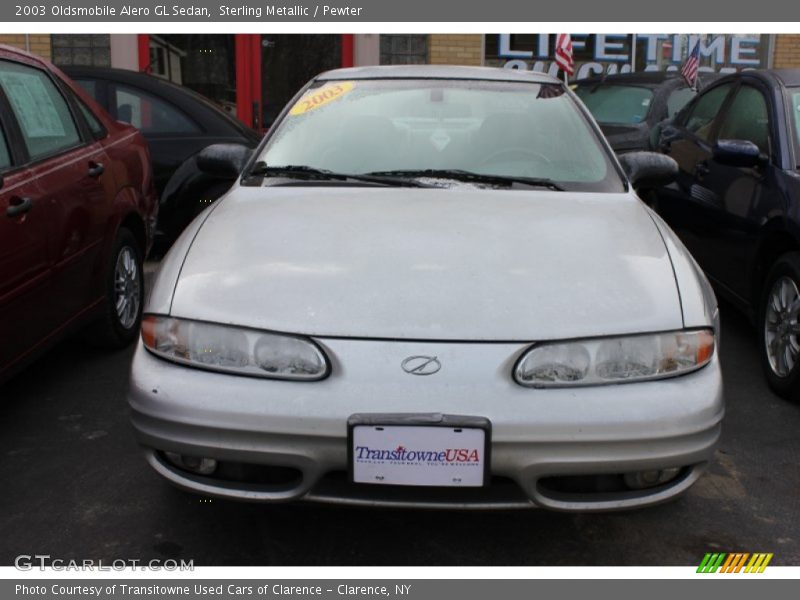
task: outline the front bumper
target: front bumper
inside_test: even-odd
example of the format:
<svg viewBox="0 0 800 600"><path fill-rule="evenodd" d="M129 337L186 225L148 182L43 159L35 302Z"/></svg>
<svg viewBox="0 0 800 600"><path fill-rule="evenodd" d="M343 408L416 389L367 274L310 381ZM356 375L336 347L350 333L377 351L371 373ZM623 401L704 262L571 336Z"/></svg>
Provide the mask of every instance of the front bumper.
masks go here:
<svg viewBox="0 0 800 600"><path fill-rule="evenodd" d="M332 376L321 382L289 382L227 375L179 366L151 355L140 343L133 360L129 398L135 431L150 464L164 477L184 489L214 496L255 501L308 500L361 505L467 508L512 508L538 506L567 511L600 511L641 507L669 500L687 490L700 476L718 441L724 409L718 359L690 375L660 381L568 389L530 389L514 384L509 373L528 343L452 343L317 339L332 362ZM491 485L476 489L409 488L347 483L347 420L353 413L471 414L491 420ZM680 467L681 475L664 484L647 489L568 491L550 482L576 481L576 476L613 477L624 473ZM240 473L262 465L267 478L200 476L178 468L163 457L165 452L216 459ZM443 369L435 375L415 378L399 368L404 357L421 354L439 357ZM295 475L271 480L268 465Z"/></svg>

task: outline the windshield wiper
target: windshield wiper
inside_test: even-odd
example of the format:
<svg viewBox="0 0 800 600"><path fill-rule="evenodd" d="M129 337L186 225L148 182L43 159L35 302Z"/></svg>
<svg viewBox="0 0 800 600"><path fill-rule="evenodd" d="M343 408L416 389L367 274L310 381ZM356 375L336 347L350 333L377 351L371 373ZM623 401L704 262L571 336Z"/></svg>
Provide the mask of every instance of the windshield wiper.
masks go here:
<svg viewBox="0 0 800 600"><path fill-rule="evenodd" d="M409 179L390 177L383 177L377 174L354 174L338 173L330 170L317 168L304 165L285 165L277 166L267 165L264 161L259 161L244 175L247 177L252 176L283 177L303 179L351 181L360 181L392 186L421 187L434 187L424 183Z"/></svg>
<svg viewBox="0 0 800 600"><path fill-rule="evenodd" d="M464 170L454 169L422 169L418 170L403 170L381 171L368 173L369 176L417 178L429 177L469 182L508 186L517 183L533 186L544 187L557 191L565 191L564 188L551 179L531 177L482 174Z"/></svg>

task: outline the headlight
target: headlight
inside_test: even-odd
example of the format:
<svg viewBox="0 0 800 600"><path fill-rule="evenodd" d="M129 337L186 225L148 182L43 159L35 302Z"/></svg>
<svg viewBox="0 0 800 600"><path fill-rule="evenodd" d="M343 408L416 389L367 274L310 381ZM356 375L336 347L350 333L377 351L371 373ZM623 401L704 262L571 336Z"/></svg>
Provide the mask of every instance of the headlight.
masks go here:
<svg viewBox="0 0 800 600"><path fill-rule="evenodd" d="M320 380L329 374L328 362L321 349L309 339L296 336L266 332L252 329L147 314L142 321L142 339L146 348L158 356L179 363L206 369L237 374L291 380Z"/></svg>
<svg viewBox="0 0 800 600"><path fill-rule="evenodd" d="M517 363L514 372L515 380L522 385L533 387L554 387L594 385L649 380L681 375L700 368L710 361L714 352L714 335L711 329L601 338L563 342L549 342L536 345L524 354Z"/></svg>

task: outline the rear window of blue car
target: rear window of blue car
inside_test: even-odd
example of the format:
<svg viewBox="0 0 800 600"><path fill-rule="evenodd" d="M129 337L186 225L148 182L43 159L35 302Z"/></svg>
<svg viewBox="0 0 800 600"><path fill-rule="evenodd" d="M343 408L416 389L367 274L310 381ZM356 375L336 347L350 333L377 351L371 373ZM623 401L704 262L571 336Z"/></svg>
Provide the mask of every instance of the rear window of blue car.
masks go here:
<svg viewBox="0 0 800 600"><path fill-rule="evenodd" d="M667 103L668 117L671 118L675 116L697 93L696 91L690 88L684 87L675 90L668 96Z"/></svg>
<svg viewBox="0 0 800 600"><path fill-rule="evenodd" d="M646 118L655 93L647 87L628 85L595 84L578 86L575 91L599 124L635 124L643 122Z"/></svg>

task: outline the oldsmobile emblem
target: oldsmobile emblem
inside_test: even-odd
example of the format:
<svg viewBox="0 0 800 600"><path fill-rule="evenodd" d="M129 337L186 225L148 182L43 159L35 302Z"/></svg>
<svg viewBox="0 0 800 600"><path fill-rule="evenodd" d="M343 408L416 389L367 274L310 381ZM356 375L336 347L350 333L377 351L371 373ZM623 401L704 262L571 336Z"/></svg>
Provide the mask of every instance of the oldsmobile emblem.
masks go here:
<svg viewBox="0 0 800 600"><path fill-rule="evenodd" d="M401 364L402 369L409 374L423 376L435 374L441 369L441 364L436 356L411 356L405 359Z"/></svg>

